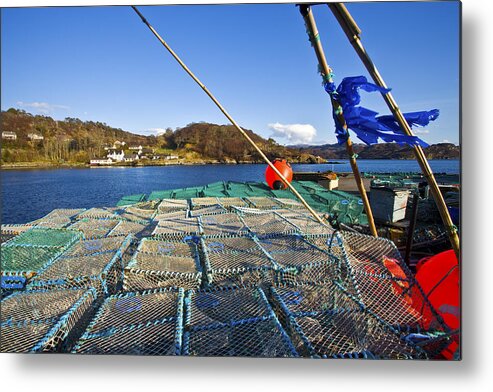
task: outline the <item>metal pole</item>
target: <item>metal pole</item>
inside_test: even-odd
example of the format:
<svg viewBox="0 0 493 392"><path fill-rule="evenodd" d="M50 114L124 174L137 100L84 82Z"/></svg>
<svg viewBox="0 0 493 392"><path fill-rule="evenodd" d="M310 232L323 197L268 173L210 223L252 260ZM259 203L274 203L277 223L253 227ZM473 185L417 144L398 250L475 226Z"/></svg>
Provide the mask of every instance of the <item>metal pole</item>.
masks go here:
<svg viewBox="0 0 493 392"><path fill-rule="evenodd" d="M135 6L131 6L141 19L161 43L182 67L203 90L211 99L226 117L248 142L274 171L289 188L300 201L309 211L319 223L324 224L323 220L318 215L309 205L299 193L279 171L272 163L263 152L240 126L236 122L219 102L206 87L192 72L164 40L160 36Z"/></svg>
<svg viewBox="0 0 493 392"><path fill-rule="evenodd" d="M352 45L376 84L387 89L387 87L383 79L375 65L366 51L360 39L360 35L361 31L343 3L329 3L328 5L344 31ZM450 242L458 260L460 260L460 242L456 227L452 221L444 199L421 146L415 145L413 148L416 158L425 177L429 185L433 197L436 203L443 222L448 234ZM390 92L381 94L402 130L409 136L414 136L411 128L405 119L395 100Z"/></svg>
<svg viewBox="0 0 493 392"><path fill-rule="evenodd" d="M332 82L331 76L332 72L328 65L320 39L318 31L314 17L309 5L303 4L299 4L300 10L303 17L309 34L310 40L315 50L315 51L323 78L327 81ZM346 149L358 189L363 202L364 207L368 220L371 233L373 236L377 237L378 235L369 201L358 167L356 159L357 156L354 151L352 142L348 135L346 143ZM331 102L333 110L337 115L337 119L347 133L347 127L341 105L331 96Z"/></svg>

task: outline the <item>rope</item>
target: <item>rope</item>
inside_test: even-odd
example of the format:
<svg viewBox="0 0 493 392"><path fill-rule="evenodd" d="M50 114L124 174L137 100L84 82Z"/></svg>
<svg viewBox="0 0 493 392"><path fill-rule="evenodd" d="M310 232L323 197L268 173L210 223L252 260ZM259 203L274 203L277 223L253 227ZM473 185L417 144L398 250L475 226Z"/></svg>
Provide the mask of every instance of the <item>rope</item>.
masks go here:
<svg viewBox="0 0 493 392"><path fill-rule="evenodd" d="M242 135L247 141L257 152L268 165L281 179L304 206L315 218L319 223L324 224L323 220L318 215L309 205L299 193L270 161L264 153L230 115L225 109L206 87L191 71L171 48L161 37L135 6L131 6L144 23L161 43L189 75L203 90L232 124Z"/></svg>

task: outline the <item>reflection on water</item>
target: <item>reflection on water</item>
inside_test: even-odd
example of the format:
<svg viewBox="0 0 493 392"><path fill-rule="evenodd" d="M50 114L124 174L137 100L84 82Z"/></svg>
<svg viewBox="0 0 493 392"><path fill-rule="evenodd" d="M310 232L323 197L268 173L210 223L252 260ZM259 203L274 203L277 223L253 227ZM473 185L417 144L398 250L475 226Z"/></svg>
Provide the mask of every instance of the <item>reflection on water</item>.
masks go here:
<svg viewBox="0 0 493 392"><path fill-rule="evenodd" d="M114 206L122 196L131 194L144 193L148 194L153 191L204 185L218 181L263 181L266 165L199 165L193 166L142 167L132 168L115 167L105 168L14 170L1 170L2 198L2 223L22 223L38 219L56 208L83 208L107 206ZM386 160L358 160L360 171L377 172L420 172L419 167L416 161ZM333 169L340 172L351 172L349 163L316 165L293 165L294 171L324 171ZM438 160L429 162L435 173L442 172L453 174L459 173L459 160Z"/></svg>

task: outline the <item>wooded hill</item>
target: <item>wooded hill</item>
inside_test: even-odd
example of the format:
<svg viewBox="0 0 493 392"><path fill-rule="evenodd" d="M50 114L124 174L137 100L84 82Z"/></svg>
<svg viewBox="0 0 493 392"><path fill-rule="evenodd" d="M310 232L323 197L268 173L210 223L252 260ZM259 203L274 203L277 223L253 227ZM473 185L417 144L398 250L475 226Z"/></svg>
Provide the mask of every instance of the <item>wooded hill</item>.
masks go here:
<svg viewBox="0 0 493 392"><path fill-rule="evenodd" d="M1 112L1 131L16 132L17 140L2 140L2 152L1 157L3 163L27 162L76 163L87 163L91 159L105 156L104 146L111 146L115 141L126 142L126 147L139 145L152 148L157 155L168 154L178 155L186 161L253 162L260 161L260 157L256 154L233 126L204 123L193 123L175 130L168 128L164 134L156 136L146 136L134 134L99 122L85 121L75 118L67 118L62 121L57 121L47 116L33 115L17 108ZM309 154L279 145L272 139L266 140L250 130L245 130L252 139L259 145L269 158L284 157L295 162L316 162L315 158ZM31 141L28 136L32 133L43 136L43 140Z"/></svg>
<svg viewBox="0 0 493 392"><path fill-rule="evenodd" d="M22 110L12 108L1 112L0 125L2 132L16 132L17 140L2 140L1 159L3 163L18 163L23 162L40 163L88 163L91 159L106 156L105 146L112 146L115 141L125 142L127 147L140 145L151 148L156 155L178 155L183 162L260 162L260 158L232 125L219 125L202 122L189 124L182 128L172 129L168 128L164 134L147 136L134 134L99 122L85 121L75 118L66 118L61 122L47 116L33 115ZM271 160L277 157L285 158L292 162L309 163L317 163L322 161L317 156L327 159L347 159L345 148L336 144L330 144L319 146L281 146L271 138L265 139L250 130L245 130L249 135ZM381 144L370 146L355 144L355 150L361 159L413 159L413 153L409 147L403 147L396 144ZM459 159L459 147L449 144L443 143L428 147L425 151L429 159ZM43 136L43 140L30 140L28 135L32 133Z"/></svg>
<svg viewBox="0 0 493 392"><path fill-rule="evenodd" d="M353 144L354 149L360 159L414 159L414 154L412 148L408 146L402 146L395 143L383 143L368 146L364 144ZM302 152L319 156L325 159L347 159L347 153L344 145L332 144L315 146L289 146L295 148ZM425 148L424 151L428 159L460 159L460 147L450 143L438 143Z"/></svg>

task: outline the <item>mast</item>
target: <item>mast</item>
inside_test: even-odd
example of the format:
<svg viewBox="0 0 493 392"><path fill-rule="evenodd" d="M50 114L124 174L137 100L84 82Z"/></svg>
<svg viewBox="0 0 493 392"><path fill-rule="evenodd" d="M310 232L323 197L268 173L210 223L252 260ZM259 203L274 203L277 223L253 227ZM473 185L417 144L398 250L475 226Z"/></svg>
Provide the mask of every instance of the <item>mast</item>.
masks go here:
<svg viewBox="0 0 493 392"><path fill-rule="evenodd" d="M300 12L303 16L309 37L316 54L323 80L332 84L332 71L327 62L313 14L309 5L303 4L299 4ZM348 134L346 142L346 149L355 179L364 207L368 220L371 234L377 238L378 235L368 197L361 177L356 159L357 155L354 151L352 142ZM335 118L346 132L348 133L348 128L346 123L341 105L335 100L333 96L330 96L333 111L336 115Z"/></svg>
<svg viewBox="0 0 493 392"><path fill-rule="evenodd" d="M343 3L329 3L328 6L338 21L350 42L365 66L375 83L380 87L387 88L383 79L375 65L366 51L360 39L361 30ZM456 226L452 222L449 212L444 199L422 147L418 145L414 145L413 150L424 176L429 184L432 195L435 201L443 222L448 234L450 242L458 260L460 260L460 242ZM411 128L404 117L393 96L390 92L381 93L386 103L400 127L407 136L414 136Z"/></svg>

